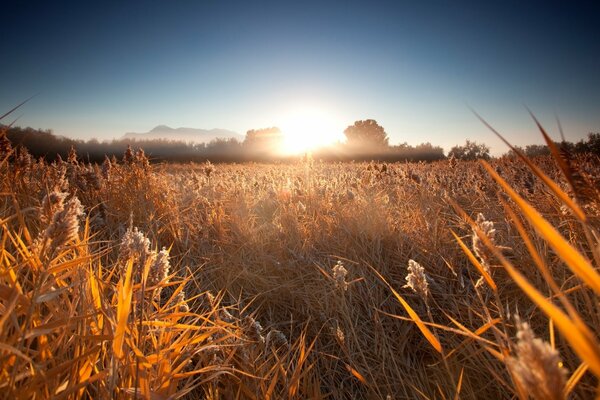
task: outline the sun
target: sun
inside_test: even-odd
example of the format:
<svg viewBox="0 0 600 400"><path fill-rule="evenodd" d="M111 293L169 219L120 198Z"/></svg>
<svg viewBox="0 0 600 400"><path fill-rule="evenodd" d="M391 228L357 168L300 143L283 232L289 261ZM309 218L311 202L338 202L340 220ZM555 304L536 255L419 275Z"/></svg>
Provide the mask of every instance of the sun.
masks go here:
<svg viewBox="0 0 600 400"><path fill-rule="evenodd" d="M281 121L280 126L283 135L283 139L280 151L284 154L299 154L313 151L319 148L328 146L344 139L343 131L343 127L332 113L328 113L320 109L305 107L295 109L284 116Z"/></svg>

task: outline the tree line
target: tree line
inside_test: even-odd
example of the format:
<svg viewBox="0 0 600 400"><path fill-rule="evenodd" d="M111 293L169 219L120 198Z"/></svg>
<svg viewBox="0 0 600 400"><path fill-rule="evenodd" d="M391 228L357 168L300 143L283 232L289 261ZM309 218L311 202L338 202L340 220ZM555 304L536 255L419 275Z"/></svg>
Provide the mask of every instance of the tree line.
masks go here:
<svg viewBox="0 0 600 400"><path fill-rule="evenodd" d="M129 147L142 148L152 161L184 162L195 161L200 162L208 160L215 162L243 162L254 161L258 162L281 161L297 158L290 156L282 156L280 150L284 137L280 129L276 127L249 130L243 141L233 139L217 139L207 143L190 143L165 139L142 140L122 139L106 141L90 140L76 140L55 135L52 131L27 128L2 126L0 131L16 147L21 146L27 149L31 155L37 158L42 157L49 161L67 157L72 147L87 162L102 162L105 157L121 157ZM391 146L385 129L372 119L357 121L345 129L346 142L313 150L312 157L326 161L374 160L383 161L432 161L446 158L443 148L428 143L412 146L405 143ZM490 148L484 144L468 140L465 144L452 147L447 156L463 160L485 159L490 157ZM587 138L576 143L564 142L560 145L572 152L587 152L600 155L600 133L590 133ZM546 145L530 145L519 149L529 156L536 156L550 153ZM506 156L514 155L511 150Z"/></svg>

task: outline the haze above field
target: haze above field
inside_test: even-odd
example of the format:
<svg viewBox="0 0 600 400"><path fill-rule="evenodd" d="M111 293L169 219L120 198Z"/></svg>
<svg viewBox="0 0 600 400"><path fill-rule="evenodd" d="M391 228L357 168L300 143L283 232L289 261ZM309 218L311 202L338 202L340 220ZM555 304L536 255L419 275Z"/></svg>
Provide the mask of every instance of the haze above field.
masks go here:
<svg viewBox="0 0 600 400"><path fill-rule="evenodd" d="M243 134L250 129L278 126L289 135L289 147L301 145L300 135L311 129L310 144L338 139L345 127L360 119L373 118L385 128L392 144L431 142L447 149L467 138L488 143L496 154L506 150L469 111L471 105L518 146L541 141L523 105L528 105L556 136L555 112L559 115L568 140L574 141L600 129L600 29L597 22L598 8L591 3L505 2L498 4L432 2L421 6L410 2L146 2L122 3L13 2L3 6L2 47L0 111L6 111L32 95L38 94L20 110L18 125L52 129L68 137L108 139L121 137L127 132L146 132L158 125L204 129L220 128Z"/></svg>
<svg viewBox="0 0 600 400"><path fill-rule="evenodd" d="M221 129L199 129L183 127L174 128L164 125L158 125L149 131L140 133L136 132L129 132L122 136L125 139L147 140L158 139L164 139L188 142L206 143L216 139L223 139L234 138L240 141L244 139L244 136L232 131Z"/></svg>

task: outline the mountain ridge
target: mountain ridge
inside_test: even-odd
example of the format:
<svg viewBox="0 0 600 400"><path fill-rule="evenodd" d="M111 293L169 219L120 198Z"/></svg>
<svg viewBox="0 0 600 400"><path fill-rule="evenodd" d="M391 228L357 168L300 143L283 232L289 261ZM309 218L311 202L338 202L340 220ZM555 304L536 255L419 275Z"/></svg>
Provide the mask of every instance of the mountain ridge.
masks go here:
<svg viewBox="0 0 600 400"><path fill-rule="evenodd" d="M150 131L141 133L135 132L128 132L123 135L123 139L145 140L162 139L174 140L187 142L206 143L216 139L225 139L234 138L241 141L245 137L234 131L219 128L207 129L184 127L173 128L167 125L161 124L151 129Z"/></svg>

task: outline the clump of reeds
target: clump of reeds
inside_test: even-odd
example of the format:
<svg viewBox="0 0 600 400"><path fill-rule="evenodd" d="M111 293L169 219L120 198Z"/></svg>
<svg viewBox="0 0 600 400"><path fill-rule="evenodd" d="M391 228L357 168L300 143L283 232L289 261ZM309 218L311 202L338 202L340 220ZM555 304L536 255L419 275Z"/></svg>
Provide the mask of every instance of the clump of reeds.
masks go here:
<svg viewBox="0 0 600 400"><path fill-rule="evenodd" d="M39 217L41 222L47 224L47 227L39 234L34 246L40 258L52 257L53 254L64 246L76 240L78 236L80 218L83 214L83 209L80 202L76 197L72 197L65 203L66 194L58 191L53 191L44 197L40 208Z"/></svg>

